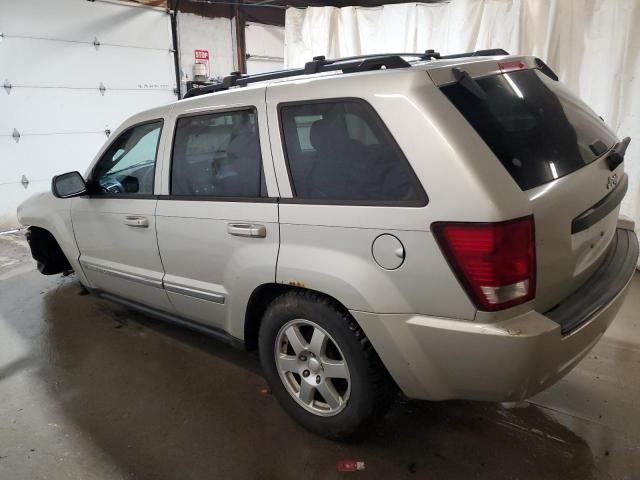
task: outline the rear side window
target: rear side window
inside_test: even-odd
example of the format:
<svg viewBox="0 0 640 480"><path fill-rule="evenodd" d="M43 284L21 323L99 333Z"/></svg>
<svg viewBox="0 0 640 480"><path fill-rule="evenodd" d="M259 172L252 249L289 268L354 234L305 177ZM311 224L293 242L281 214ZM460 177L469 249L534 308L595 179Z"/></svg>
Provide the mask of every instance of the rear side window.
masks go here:
<svg viewBox="0 0 640 480"><path fill-rule="evenodd" d="M266 196L256 115L254 110L237 111L184 117L178 119L175 133L172 157L171 178L171 194L186 196L245 197L257 197Z"/></svg>
<svg viewBox="0 0 640 480"><path fill-rule="evenodd" d="M405 157L384 125L372 108L363 102L354 100L344 100L280 106L280 115L284 144L290 173L296 197L302 199L337 202L362 202L366 204L387 203L409 204L419 206L426 205L426 195Z"/></svg>
<svg viewBox="0 0 640 480"><path fill-rule="evenodd" d="M517 183L524 190L536 187L573 172L590 163L605 152L597 149L595 154L592 147L600 142L609 148L618 141L615 136L587 105L570 93L560 84L551 80L536 70L524 70L476 79L477 84L486 92L486 99L481 99L471 93L459 83L442 87L442 91L465 117L490 148Z"/></svg>

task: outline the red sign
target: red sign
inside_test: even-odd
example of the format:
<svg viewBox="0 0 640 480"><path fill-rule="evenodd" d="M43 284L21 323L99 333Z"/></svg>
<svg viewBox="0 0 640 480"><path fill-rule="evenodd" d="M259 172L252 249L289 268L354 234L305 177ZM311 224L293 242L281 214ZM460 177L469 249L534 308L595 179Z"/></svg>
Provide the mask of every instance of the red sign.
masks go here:
<svg viewBox="0 0 640 480"><path fill-rule="evenodd" d="M197 80L199 76L201 80L203 78L201 77L210 78L209 57L209 50L194 50L195 61L194 70L194 76Z"/></svg>
<svg viewBox="0 0 640 480"><path fill-rule="evenodd" d="M195 55L195 59L196 61L200 60L204 60L208 61L209 59L209 51L205 50L196 50L194 51Z"/></svg>

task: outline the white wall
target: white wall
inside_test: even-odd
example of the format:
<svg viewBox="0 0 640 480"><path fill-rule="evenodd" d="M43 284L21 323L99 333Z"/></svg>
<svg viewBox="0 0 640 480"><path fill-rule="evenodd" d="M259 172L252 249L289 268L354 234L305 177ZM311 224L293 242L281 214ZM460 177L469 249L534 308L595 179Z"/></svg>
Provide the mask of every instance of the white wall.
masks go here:
<svg viewBox="0 0 640 480"><path fill-rule="evenodd" d="M208 50L210 57L210 76L214 79L220 79L228 75L233 71L238 70L235 41L234 19L202 17L191 13L179 13L178 18L178 26L180 57L180 63L182 72L182 92L185 92L186 82L193 79L193 68L195 61L194 50ZM245 30L245 38L246 52L251 56L247 61L247 73L251 74L282 69L284 65L284 28L276 26L247 22Z"/></svg>
<svg viewBox="0 0 640 480"><path fill-rule="evenodd" d="M208 50L210 57L210 74L212 78L221 78L236 70L235 48L233 42L232 20L227 18L215 18L203 17L189 13L178 13L178 32L180 56L180 64L182 72L182 92L185 93L185 82L193 79L193 66L195 62L194 50Z"/></svg>
<svg viewBox="0 0 640 480"><path fill-rule="evenodd" d="M175 100L175 81L169 15L161 10L111 3L80 0L0 0L0 30L4 35L0 40L0 84L7 80L14 87L8 92L0 87L0 230L16 226L16 206L33 193L50 188L50 180L53 175L72 170L84 171L106 139L105 129L113 130L127 117L136 112ZM17 143L11 135L15 128L21 135ZM30 181L26 189L20 182L23 175ZM99 89L101 83L107 88L102 95ZM101 44L96 48L93 44L95 37Z"/></svg>
<svg viewBox="0 0 640 480"><path fill-rule="evenodd" d="M247 22L245 30L245 40L246 52L249 56L246 62L247 66L247 73L252 74L261 73L276 70L280 70L284 68L284 27L252 23Z"/></svg>

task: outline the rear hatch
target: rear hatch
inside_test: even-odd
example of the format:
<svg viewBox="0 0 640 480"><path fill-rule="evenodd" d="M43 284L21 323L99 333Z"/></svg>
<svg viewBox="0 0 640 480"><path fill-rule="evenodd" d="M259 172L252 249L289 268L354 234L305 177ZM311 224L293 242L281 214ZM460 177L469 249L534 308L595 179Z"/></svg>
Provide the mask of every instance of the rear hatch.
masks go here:
<svg viewBox="0 0 640 480"><path fill-rule="evenodd" d="M537 275L535 309L542 312L551 309L584 283L600 264L615 233L620 202L626 191L626 178L621 165L621 155L615 156L616 149L624 150L615 135L591 109L554 78L554 74L539 59L504 57L481 61L475 58L470 62L445 65L429 71L431 78L486 143L529 200L534 216L535 227Z"/></svg>

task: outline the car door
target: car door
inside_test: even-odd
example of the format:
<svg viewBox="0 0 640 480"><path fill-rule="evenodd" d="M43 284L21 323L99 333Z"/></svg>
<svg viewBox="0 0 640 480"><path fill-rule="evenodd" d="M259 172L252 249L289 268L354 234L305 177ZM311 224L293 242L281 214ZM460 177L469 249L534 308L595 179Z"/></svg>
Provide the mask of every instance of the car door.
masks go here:
<svg viewBox="0 0 640 480"><path fill-rule="evenodd" d="M88 175L89 194L73 199L72 208L72 219L74 231L80 254L80 263L93 288L141 304L163 310L171 310L171 305L162 286L163 270L156 239L155 210L157 201L154 193L156 166L161 155L159 148L163 126L163 119L157 119L140 123L126 128L111 142Z"/></svg>
<svg viewBox="0 0 640 480"><path fill-rule="evenodd" d="M165 183L156 210L159 248L165 271L164 286L178 315L207 326L223 330L238 338L244 337L244 311L250 295L257 286L274 281L279 242L277 191L268 141L264 103L264 88L253 88L195 99L176 106L170 120L174 138L165 145L171 160L163 176Z"/></svg>

